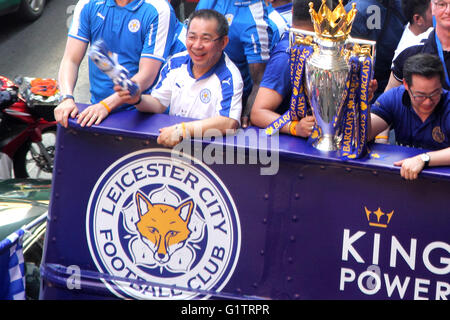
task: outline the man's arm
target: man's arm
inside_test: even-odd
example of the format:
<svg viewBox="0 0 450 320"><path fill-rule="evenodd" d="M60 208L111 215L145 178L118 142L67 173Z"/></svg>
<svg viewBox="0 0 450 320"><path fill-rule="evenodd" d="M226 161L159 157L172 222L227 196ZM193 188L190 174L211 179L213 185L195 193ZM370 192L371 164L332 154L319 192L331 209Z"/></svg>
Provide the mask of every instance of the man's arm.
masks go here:
<svg viewBox="0 0 450 320"><path fill-rule="evenodd" d="M282 115L274 112L282 102L283 98L277 91L260 86L251 111L251 120L253 124L261 128L265 128ZM314 124L314 117L308 116L299 121L296 127L297 136L307 137L311 134ZM286 134L290 134L289 126L285 125L279 131Z"/></svg>
<svg viewBox="0 0 450 320"><path fill-rule="evenodd" d="M408 180L412 180L417 179L418 175L423 169L425 164L420 155L418 155L413 157L398 161L393 164L396 166L400 166L401 168L400 173L402 177ZM430 157L429 166L450 166L450 147L444 149L436 151L426 152Z"/></svg>
<svg viewBox="0 0 450 320"><path fill-rule="evenodd" d="M167 147L172 147L176 145L185 137L194 137L201 138L209 136L215 136L219 134L223 135L229 133L234 133L238 126L238 121L234 119L222 116L216 116L214 117L187 122L160 129L160 134L157 140L158 143Z"/></svg>
<svg viewBox="0 0 450 320"><path fill-rule="evenodd" d="M388 129L389 127L388 123L379 116L373 113L370 113L370 124L369 128L368 141L371 141L381 132Z"/></svg>
<svg viewBox="0 0 450 320"><path fill-rule="evenodd" d="M387 86L385 88L384 92L385 92L395 87L402 85L402 82L396 79L393 72L391 72L389 80Z"/></svg>
<svg viewBox="0 0 450 320"><path fill-rule="evenodd" d="M247 103L243 108L241 119L242 128L246 128L249 124L249 119L251 111L253 105L263 76L265 71L266 63L250 63L249 66L250 73L253 83L252 90L248 98Z"/></svg>
<svg viewBox="0 0 450 320"><path fill-rule="evenodd" d="M107 117L112 110L128 102L129 99L125 99L116 92L101 102L90 106L79 114L77 121L81 126L90 126L94 124L98 125L102 121ZM140 94L142 87L144 90L147 88L154 82L158 74L161 64L159 60L148 58L141 58L139 64L139 70L137 74L132 77L132 80L137 83L140 88L134 97L130 98L137 100L137 98Z"/></svg>
<svg viewBox="0 0 450 320"><path fill-rule="evenodd" d="M380 143L388 144L389 142L389 128L387 128L381 132L380 132L376 135L380 138L375 138L375 142ZM395 77L393 73L392 71L387 85L384 91L385 92L391 89L399 86L402 85L402 82L398 81Z"/></svg>
<svg viewBox="0 0 450 320"><path fill-rule="evenodd" d="M141 96L141 101L140 103L135 105L137 110L142 111L140 112L159 113L163 113L168 108L162 104L159 100L149 94L147 94Z"/></svg>
<svg viewBox="0 0 450 320"><path fill-rule="evenodd" d="M70 37L68 37L64 54L59 69L58 80L59 88L61 95L72 95L75 87L78 76L79 67L87 49L88 44L80 40ZM65 127L68 125L68 118L69 116L73 118L77 115L78 109L73 99L65 99L54 109L55 120Z"/></svg>
<svg viewBox="0 0 450 320"><path fill-rule="evenodd" d="M264 87L260 87L255 98L253 106L251 110L251 114L252 124L253 124L261 128L265 128L274 121L281 115L273 111L282 103L283 98L277 91Z"/></svg>
<svg viewBox="0 0 450 320"><path fill-rule="evenodd" d="M137 83L142 90L145 90L151 86L157 79L162 62L158 60L149 58L141 58L140 60L138 73L132 77L132 80Z"/></svg>

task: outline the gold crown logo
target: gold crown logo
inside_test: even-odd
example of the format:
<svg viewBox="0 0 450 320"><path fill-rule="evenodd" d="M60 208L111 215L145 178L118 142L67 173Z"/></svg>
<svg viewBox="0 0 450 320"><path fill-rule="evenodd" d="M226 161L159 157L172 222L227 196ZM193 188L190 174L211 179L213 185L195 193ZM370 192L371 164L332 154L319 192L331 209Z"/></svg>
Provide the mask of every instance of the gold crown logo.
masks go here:
<svg viewBox="0 0 450 320"><path fill-rule="evenodd" d="M394 213L393 209L390 213L385 213L379 208L375 211L372 212L365 207L366 216L370 226L381 227L386 228L390 221ZM370 218L373 213L376 217L376 222L375 222L373 221L375 220ZM385 218L381 218L385 216Z"/></svg>
<svg viewBox="0 0 450 320"><path fill-rule="evenodd" d="M314 6L312 2L309 3L310 10L309 10L316 34L319 38L334 41L342 41L346 39L350 33L355 16L357 12L356 3L352 3L352 9L347 13L341 0L334 10L329 9L326 3L326 0L322 0L322 4L317 13L313 8Z"/></svg>

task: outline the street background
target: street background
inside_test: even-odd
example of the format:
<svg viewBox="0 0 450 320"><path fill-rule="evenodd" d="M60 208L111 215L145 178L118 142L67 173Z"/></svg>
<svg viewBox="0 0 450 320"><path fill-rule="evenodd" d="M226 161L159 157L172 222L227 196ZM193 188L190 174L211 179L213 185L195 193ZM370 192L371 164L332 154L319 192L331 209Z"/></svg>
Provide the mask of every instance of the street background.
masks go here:
<svg viewBox="0 0 450 320"><path fill-rule="evenodd" d="M77 0L47 0L47 4L42 16L34 22L30 23L19 21L13 16L0 16L0 74L13 80L16 76L23 76L47 78L53 78L57 79L59 65L63 55L66 42L68 29ZM85 57L80 68L78 80L74 94L77 102L85 103L89 103L89 85L88 78L87 57Z"/></svg>
<svg viewBox="0 0 450 320"><path fill-rule="evenodd" d="M34 22L30 23L19 21L13 16L0 16L0 75L13 79L18 76L49 78L57 79L60 62L64 52L68 31L75 6L78 0L48 0L42 16ZM88 57L85 57L80 67L78 78L74 94L77 102L84 103L89 103L90 99L89 92L88 69L87 65ZM171 0L178 17L182 21L195 9L196 1L189 1Z"/></svg>

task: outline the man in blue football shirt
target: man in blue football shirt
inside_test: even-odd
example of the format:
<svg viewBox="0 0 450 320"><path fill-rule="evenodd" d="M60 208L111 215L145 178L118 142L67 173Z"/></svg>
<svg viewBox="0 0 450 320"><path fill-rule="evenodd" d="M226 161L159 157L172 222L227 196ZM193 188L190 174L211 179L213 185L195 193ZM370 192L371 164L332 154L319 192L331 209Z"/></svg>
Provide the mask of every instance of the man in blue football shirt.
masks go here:
<svg viewBox="0 0 450 320"><path fill-rule="evenodd" d="M121 106L124 102L113 89L113 83L109 77L98 69L93 62L89 60L89 75L91 98L92 105L79 114L73 95L73 91L77 80L79 67L89 45L99 39L103 39L111 51L118 54L119 63L129 71L133 81L139 85L140 91L144 92L153 85L162 64L171 53L171 49L177 38L178 22L173 9L168 2L159 0L80 0L76 6L75 11L58 77L61 96L61 102L55 110L55 119L66 128L69 117L78 117L77 121L81 126L99 124L113 110Z"/></svg>
<svg viewBox="0 0 450 320"><path fill-rule="evenodd" d="M270 59L266 67L251 113L252 124L261 128L265 128L278 118L289 109L292 92L293 90L290 77L289 31L286 31L277 45L272 51ZM308 3L302 0L293 0L292 19L292 27L298 29L314 32L314 30L309 11ZM308 137L311 133L315 122L313 116L309 115L298 121L291 122L280 129L280 133L291 134L303 137ZM313 4L316 11L322 5L322 0L310 0Z"/></svg>
<svg viewBox="0 0 450 320"><path fill-rule="evenodd" d="M268 1L276 11L280 13L280 14L286 21L289 26L293 25L292 24L292 0L268 0Z"/></svg>
<svg viewBox="0 0 450 320"><path fill-rule="evenodd" d="M242 120L241 127L247 127L249 119L250 112L264 72L266 64L270 57L270 51L273 46L277 44L280 38L279 30L284 28L275 24L275 19L269 17L269 13L280 18L276 20L281 22L287 26L286 22L279 13L272 8L270 10L264 0L200 0L195 10L204 9L213 9L221 13L226 17L230 27L229 34L229 43L225 49L225 51L230 58L237 66L241 72L244 83Z"/></svg>
<svg viewBox="0 0 450 320"><path fill-rule="evenodd" d="M401 167L401 175L406 179L416 179L421 171L428 166L441 166L450 165L450 92L442 88L445 77L443 66L438 56L430 54L418 54L407 59L404 64L403 73L404 77L403 84L384 93L380 96L372 107L370 127L369 140L373 139L376 135L391 126L395 133L397 144L432 150L413 157L396 162L393 164Z"/></svg>

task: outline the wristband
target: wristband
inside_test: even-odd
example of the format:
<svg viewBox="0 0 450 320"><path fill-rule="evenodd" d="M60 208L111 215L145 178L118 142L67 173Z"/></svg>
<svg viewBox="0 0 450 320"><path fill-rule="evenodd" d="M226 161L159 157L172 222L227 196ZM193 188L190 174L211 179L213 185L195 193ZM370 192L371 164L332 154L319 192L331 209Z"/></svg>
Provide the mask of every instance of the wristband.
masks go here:
<svg viewBox="0 0 450 320"><path fill-rule="evenodd" d="M291 121L291 123L289 125L289 131L291 135L295 136L297 135L296 130L296 125L297 125L299 121L294 120L296 121Z"/></svg>
<svg viewBox="0 0 450 320"><path fill-rule="evenodd" d="M183 139L186 138L186 126L185 122L183 122L181 123L182 127L182 135Z"/></svg>
<svg viewBox="0 0 450 320"><path fill-rule="evenodd" d="M74 96L67 94L63 94L65 95L61 95L59 99L59 101L60 103L67 99L71 99L75 101Z"/></svg>
<svg viewBox="0 0 450 320"><path fill-rule="evenodd" d="M178 142L182 140L183 136L182 128L178 125L178 124L174 126L174 130L171 137L173 140L178 141Z"/></svg>
<svg viewBox="0 0 450 320"><path fill-rule="evenodd" d="M376 136L375 139L386 139L387 141L388 137L389 136Z"/></svg>
<svg viewBox="0 0 450 320"><path fill-rule="evenodd" d="M135 104L134 102L134 105L139 105L142 101L142 95L140 95L138 100Z"/></svg>
<svg viewBox="0 0 450 320"><path fill-rule="evenodd" d="M103 105L108 112L109 114L111 111L111 110L107 103L106 102L102 100L103 101L98 102L102 105Z"/></svg>

